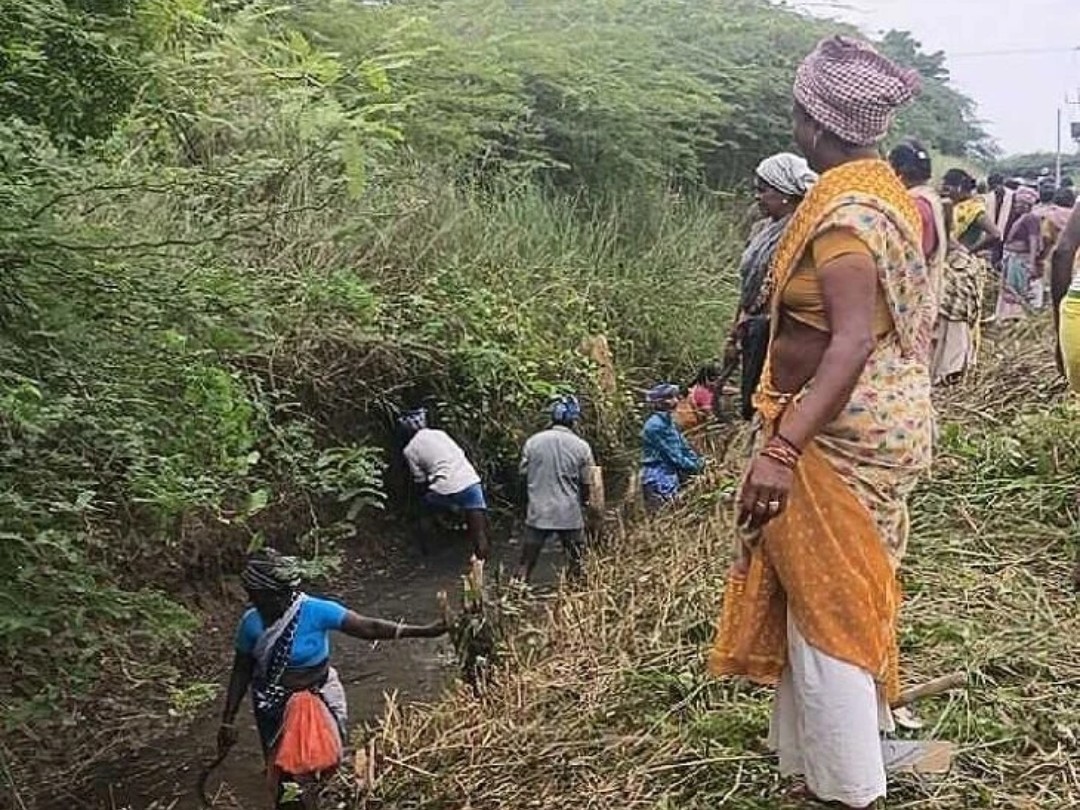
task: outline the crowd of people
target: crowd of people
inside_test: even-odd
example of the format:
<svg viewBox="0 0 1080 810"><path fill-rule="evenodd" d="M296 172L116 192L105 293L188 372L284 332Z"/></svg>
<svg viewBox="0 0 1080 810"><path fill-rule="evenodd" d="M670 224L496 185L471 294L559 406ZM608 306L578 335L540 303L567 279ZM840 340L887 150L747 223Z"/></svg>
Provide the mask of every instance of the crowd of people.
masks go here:
<svg viewBox="0 0 1080 810"><path fill-rule="evenodd" d="M987 321L1008 322L1044 307L1046 279L1059 328L1059 362L1073 386L1080 387L1080 286L1071 273L1080 242L1080 212L1072 187L989 178L984 193L966 170L949 169L936 189L930 153L917 139L904 140L883 157L880 147L896 111L918 93L919 79L860 40L839 36L825 40L800 65L794 87L794 137L803 156L783 152L762 160L753 177L761 215L739 260L740 302L721 361L703 366L686 395L676 383L659 382L644 394L649 411L641 431L641 493L649 513L668 508L706 464L685 433L714 414L725 393L735 398L740 416L753 421L756 440L737 498L739 536L708 666L717 676L737 676L777 687L769 738L783 774L800 778L793 794L857 809L870 807L886 793L887 760L881 737L894 726L891 708L899 693L897 627L901 596L897 576L909 542L908 494L930 466L935 432L932 387L958 382L977 359L978 332ZM228 747L239 702L249 688L275 791L287 779L302 782L335 765L344 727L344 699L329 660L329 632L384 639L443 634L446 624L397 624L361 617L339 605L304 595L292 561L267 550L250 558L242 579L252 604L239 623L233 672L219 739ZM583 413L575 396L560 396L550 406L549 424L525 442L519 463L527 507L517 578L528 581L546 542L562 544L572 577L580 574L595 461L592 448L575 432ZM427 412L413 409L400 415L406 464L427 508L463 515L475 557L489 554L487 504L481 478L456 441L428 424ZM982 311L987 284L997 291L993 313ZM742 384L724 388L737 368Z"/></svg>

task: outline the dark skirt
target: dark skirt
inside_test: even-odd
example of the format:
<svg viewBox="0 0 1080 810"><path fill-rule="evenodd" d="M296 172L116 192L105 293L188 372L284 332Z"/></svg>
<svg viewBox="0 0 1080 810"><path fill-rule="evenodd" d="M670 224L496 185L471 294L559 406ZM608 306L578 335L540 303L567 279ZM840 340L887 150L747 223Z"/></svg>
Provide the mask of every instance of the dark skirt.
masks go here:
<svg viewBox="0 0 1080 810"><path fill-rule="evenodd" d="M770 334L770 323L767 315L749 316L741 325L741 373L740 400L742 419L751 420L754 413L752 399L760 381L767 353Z"/></svg>

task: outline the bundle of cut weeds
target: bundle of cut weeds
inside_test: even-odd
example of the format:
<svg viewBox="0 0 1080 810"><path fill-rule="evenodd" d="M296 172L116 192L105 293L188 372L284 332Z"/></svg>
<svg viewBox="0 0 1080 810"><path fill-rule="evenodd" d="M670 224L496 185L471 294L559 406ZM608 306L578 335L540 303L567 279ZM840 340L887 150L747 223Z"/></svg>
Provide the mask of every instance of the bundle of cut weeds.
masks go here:
<svg viewBox="0 0 1080 810"><path fill-rule="evenodd" d="M388 710L373 740L379 767L355 806L406 808L783 808L782 785L763 746L770 706L769 691L707 677L702 663L722 594L732 535L730 504L739 468L734 450L670 514L635 525L590 559L587 581L527 610L503 652L497 681L479 702L463 687L433 706ZM1040 321L987 338L977 374L941 397L941 440L936 471L913 498L914 534L903 576L906 594L901 635L903 677L909 686L955 670L969 673L969 687L918 704L925 725L918 737L954 741L961 748L949 775L936 777L895 776L888 806L915 808L1051 808L1080 806L1080 778L1072 762L1080 745L1080 658L1070 648L1080 629L1070 581L1072 517L1080 457L1080 412L1063 401L1047 348L1047 323Z"/></svg>

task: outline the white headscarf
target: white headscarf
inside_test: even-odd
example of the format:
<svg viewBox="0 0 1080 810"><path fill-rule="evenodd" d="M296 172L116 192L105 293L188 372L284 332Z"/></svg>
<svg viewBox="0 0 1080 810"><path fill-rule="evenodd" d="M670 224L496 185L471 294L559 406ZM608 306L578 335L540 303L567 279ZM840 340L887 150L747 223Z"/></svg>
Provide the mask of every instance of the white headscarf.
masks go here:
<svg viewBox="0 0 1080 810"><path fill-rule="evenodd" d="M791 153L778 153L761 161L756 170L756 175L763 181L782 193L794 197L805 197L809 190L818 181L818 176L809 166L806 160L799 156Z"/></svg>

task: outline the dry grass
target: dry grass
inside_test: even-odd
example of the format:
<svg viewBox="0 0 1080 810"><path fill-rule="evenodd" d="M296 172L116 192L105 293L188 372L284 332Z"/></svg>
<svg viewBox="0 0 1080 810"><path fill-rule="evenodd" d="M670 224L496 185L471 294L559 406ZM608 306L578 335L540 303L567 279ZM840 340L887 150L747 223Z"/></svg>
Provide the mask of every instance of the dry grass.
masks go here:
<svg viewBox="0 0 1080 810"><path fill-rule="evenodd" d="M432 706L389 710L374 739L380 766L373 786L354 795L356 807L487 809L548 808L776 808L783 787L762 747L770 704L767 691L710 679L703 671L703 648L710 640L729 555L729 503L737 467L731 452L675 514L634 526L592 559L586 587L564 590L525 614L507 647L500 682L479 702L463 689ZM902 646L906 682L915 683L958 669L971 673L969 688L919 705L927 725L921 736L956 741L962 748L951 775L936 778L896 777L889 806L908 808L1058 808L1080 806L1080 778L1072 762L1080 735L1080 659L1070 647L1080 628L1070 582L1072 521L1080 456L1080 414L1062 399L1046 354L1046 324L1041 321L987 340L985 361L972 381L942 396L942 441L936 473L914 500L916 532L906 567Z"/></svg>

